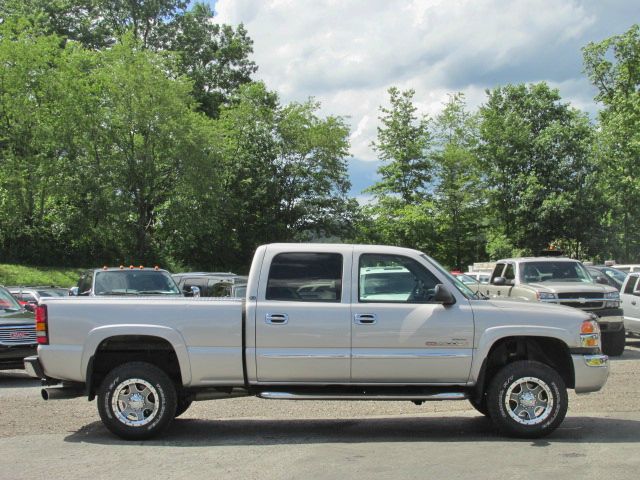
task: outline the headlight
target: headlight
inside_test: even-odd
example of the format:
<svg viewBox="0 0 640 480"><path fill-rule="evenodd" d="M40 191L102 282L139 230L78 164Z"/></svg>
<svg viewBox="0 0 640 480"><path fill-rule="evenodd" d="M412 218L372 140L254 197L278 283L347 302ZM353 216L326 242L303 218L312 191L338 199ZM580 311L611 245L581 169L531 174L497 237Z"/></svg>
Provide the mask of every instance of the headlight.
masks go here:
<svg viewBox="0 0 640 480"><path fill-rule="evenodd" d="M606 292L604 296L604 297L607 301L605 303L605 308L619 308L620 304L620 299L619 292L615 291L613 292Z"/></svg>
<svg viewBox="0 0 640 480"><path fill-rule="evenodd" d="M557 298L556 294L548 292L537 292L537 296L538 300L543 301L553 300L557 299Z"/></svg>
<svg viewBox="0 0 640 480"><path fill-rule="evenodd" d="M598 323L594 320L586 320L581 324L580 337L581 347L587 348L600 347L600 329Z"/></svg>

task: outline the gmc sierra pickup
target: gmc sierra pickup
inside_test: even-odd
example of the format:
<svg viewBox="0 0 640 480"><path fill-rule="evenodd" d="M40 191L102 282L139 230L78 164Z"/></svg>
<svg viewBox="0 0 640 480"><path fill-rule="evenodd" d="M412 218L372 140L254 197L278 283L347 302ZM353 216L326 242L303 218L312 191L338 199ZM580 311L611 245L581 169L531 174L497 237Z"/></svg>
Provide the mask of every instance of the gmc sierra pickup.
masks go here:
<svg viewBox="0 0 640 480"><path fill-rule="evenodd" d="M599 327L593 314L562 306L481 299L428 256L418 251L398 247L316 244L275 244L258 247L250 271L245 299L99 297L44 299L35 311L39 354L24 361L29 373L44 380L43 399L95 396L100 417L109 430L126 439L147 439L166 429L194 401L249 396L282 400L405 400L419 404L431 400L469 400L478 411L490 417L503 434L536 438L550 433L562 422L568 407L567 388L583 394L603 387L608 375L608 357L601 354Z"/></svg>

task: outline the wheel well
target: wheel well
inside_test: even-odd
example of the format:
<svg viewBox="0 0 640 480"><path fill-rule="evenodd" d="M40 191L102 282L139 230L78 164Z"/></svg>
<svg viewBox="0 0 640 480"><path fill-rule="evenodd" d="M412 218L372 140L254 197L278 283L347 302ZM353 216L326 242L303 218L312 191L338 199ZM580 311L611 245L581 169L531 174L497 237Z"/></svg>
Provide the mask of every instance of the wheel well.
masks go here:
<svg viewBox="0 0 640 480"><path fill-rule="evenodd" d="M509 337L500 339L493 344L483 364L476 389L480 398L486 390L486 386L498 370L510 363L520 360L534 360L545 364L555 369L560 375L568 388L575 388L575 382L574 371L569 348L563 341L549 337Z"/></svg>
<svg viewBox="0 0 640 480"><path fill-rule="evenodd" d="M162 369L175 383L178 388L183 384L178 359L172 345L166 340L160 337L140 335L127 335L107 338L100 343L89 363L87 370L87 391L90 401L95 397L95 393L105 376L114 368L125 363L136 361L144 361L152 364Z"/></svg>

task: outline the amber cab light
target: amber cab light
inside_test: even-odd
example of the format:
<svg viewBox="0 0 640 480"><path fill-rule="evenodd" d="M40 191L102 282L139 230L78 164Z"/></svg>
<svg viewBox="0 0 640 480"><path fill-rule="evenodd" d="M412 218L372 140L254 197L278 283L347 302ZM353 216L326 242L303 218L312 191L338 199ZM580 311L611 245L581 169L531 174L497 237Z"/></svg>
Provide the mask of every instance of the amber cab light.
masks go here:
<svg viewBox="0 0 640 480"><path fill-rule="evenodd" d="M36 329L37 343L45 345L49 344L48 331L48 314L46 305L38 305L35 310L35 317Z"/></svg>

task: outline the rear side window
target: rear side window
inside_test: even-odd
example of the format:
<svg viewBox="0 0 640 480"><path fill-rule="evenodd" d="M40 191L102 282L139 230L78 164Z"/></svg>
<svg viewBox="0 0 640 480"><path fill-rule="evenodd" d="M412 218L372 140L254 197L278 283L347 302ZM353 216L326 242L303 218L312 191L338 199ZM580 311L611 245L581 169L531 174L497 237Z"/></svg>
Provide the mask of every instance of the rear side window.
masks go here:
<svg viewBox="0 0 640 480"><path fill-rule="evenodd" d="M275 256L270 267L266 293L266 300L312 302L341 302L343 257L339 254L327 253L297 253L283 253Z"/></svg>

